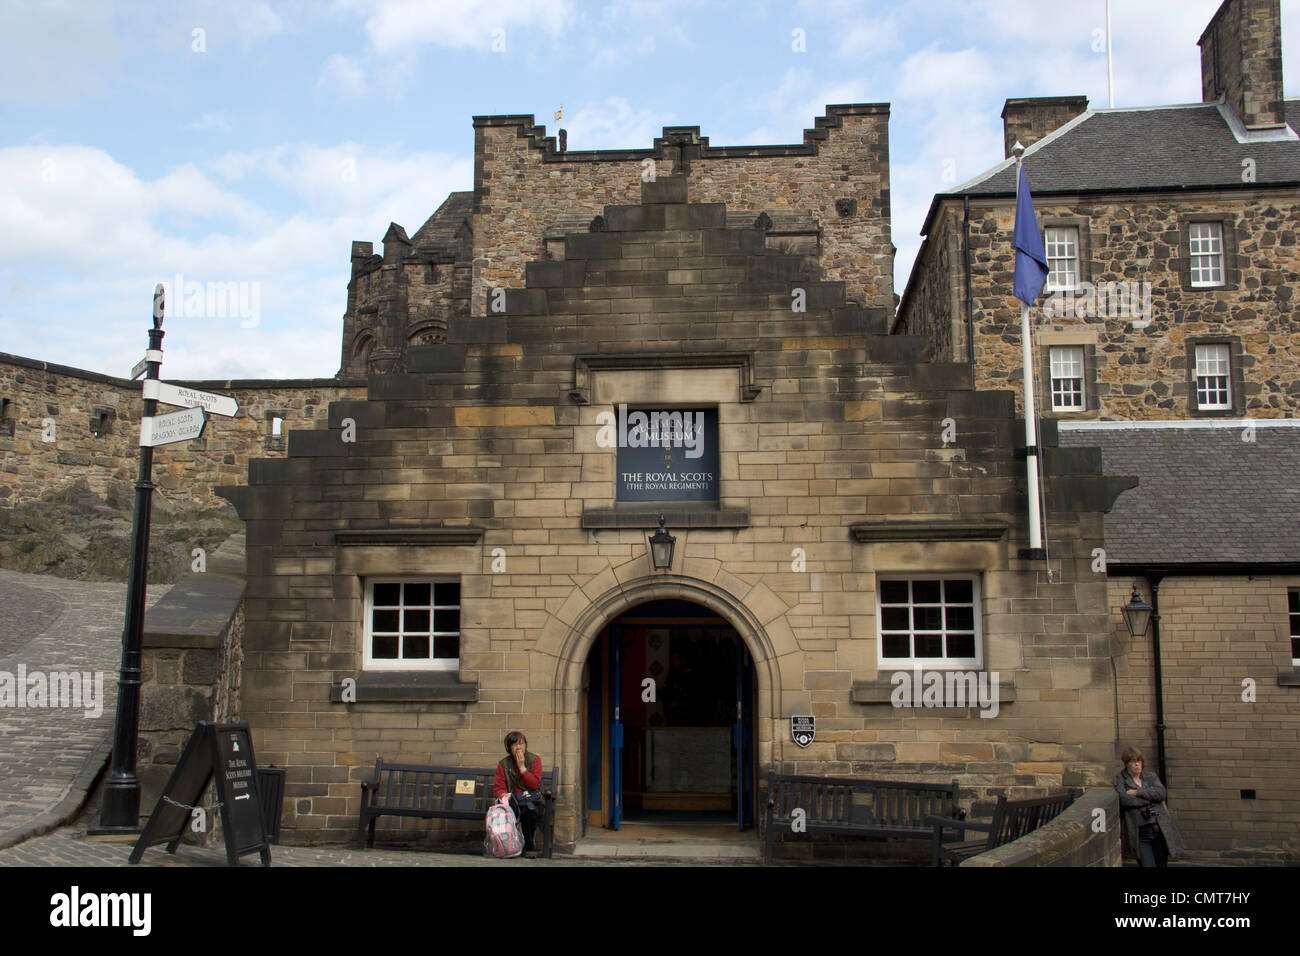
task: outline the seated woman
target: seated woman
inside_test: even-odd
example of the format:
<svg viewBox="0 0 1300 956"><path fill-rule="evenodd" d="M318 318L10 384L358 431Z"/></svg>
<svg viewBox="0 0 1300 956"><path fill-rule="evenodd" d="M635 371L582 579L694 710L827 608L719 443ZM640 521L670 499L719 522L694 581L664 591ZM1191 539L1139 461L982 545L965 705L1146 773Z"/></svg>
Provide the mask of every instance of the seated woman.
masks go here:
<svg viewBox="0 0 1300 956"><path fill-rule="evenodd" d="M537 856L533 838L537 826L546 812L540 789L543 770L540 757L528 751L526 737L522 732L512 731L504 739L507 755L498 763L494 780L493 797L497 799L506 794L510 794L519 818L524 837L524 852L526 856Z"/></svg>

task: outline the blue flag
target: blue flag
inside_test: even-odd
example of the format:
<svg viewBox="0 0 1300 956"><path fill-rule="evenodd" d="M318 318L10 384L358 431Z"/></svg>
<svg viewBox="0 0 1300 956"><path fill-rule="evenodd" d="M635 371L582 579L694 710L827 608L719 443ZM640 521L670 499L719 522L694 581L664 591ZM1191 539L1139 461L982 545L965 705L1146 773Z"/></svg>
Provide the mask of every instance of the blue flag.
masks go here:
<svg viewBox="0 0 1300 956"><path fill-rule="evenodd" d="M1049 271L1041 234L1038 228L1026 174L1022 164L1020 175L1013 243L1015 250L1014 295L1027 305L1031 305L1041 292Z"/></svg>

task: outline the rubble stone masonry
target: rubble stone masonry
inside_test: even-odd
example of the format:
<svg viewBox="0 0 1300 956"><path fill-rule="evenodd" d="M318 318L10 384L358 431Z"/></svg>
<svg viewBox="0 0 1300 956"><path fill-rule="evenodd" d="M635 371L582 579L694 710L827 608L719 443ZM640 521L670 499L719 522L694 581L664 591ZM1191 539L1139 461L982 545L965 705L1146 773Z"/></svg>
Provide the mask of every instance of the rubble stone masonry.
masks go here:
<svg viewBox="0 0 1300 956"><path fill-rule="evenodd" d="M143 406L140 383L77 369L0 353L0 508L35 500L84 478L94 492L103 496L110 482L135 483L138 474L140 418ZM224 504L211 493L214 485L244 482L250 458L282 456L290 428L307 426L324 412L331 400L365 395L364 381L324 379L267 381L189 381L177 383L232 396L240 407L234 419L210 415L203 439L155 448L153 474L157 494L170 503L203 506ZM270 415L283 416L281 438L272 437ZM159 414L179 410L159 403Z"/></svg>
<svg viewBox="0 0 1300 956"><path fill-rule="evenodd" d="M1293 280L1300 271L1300 208L1293 191L1264 190L1240 195L1135 196L1121 199L1062 203L1050 197L1034 197L1041 227L1072 224L1080 229L1080 278L1095 284L1110 282L1150 283L1150 325L1138 328L1142 317L1050 316L1051 294L1045 291L1033 310L1039 414L1108 420L1196 418L1189 386L1189 345L1195 341L1229 343L1241 371L1236 406L1223 417L1300 417L1300 327ZM977 387L1014 388L1020 406L1021 357L1019 301L1012 297L1014 200L980 200L971 202L970 250ZM968 356L961 201L944 201L912 280L915 291L899 318L898 330L927 337L929 355L942 361L963 360ZM1097 400L1083 412L1052 413L1048 399L1045 352L1050 345L1090 345L1092 364L1085 371L1085 389ZM1223 222L1226 281L1223 287L1193 289L1188 279L1187 225L1203 221Z"/></svg>

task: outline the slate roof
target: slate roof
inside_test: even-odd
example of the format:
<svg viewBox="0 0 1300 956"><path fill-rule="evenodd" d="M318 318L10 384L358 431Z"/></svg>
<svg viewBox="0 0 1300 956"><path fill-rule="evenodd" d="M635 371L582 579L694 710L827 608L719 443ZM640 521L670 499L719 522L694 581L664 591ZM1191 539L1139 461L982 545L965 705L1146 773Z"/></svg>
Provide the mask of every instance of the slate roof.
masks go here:
<svg viewBox="0 0 1300 956"><path fill-rule="evenodd" d="M1105 544L1108 562L1143 563L1203 563L1300 562L1300 427L1269 426L1257 422L1253 442L1242 441L1244 426L1150 427L1150 423L1124 423L1124 427L1075 427L1060 423L1059 446L1099 446L1106 475L1138 475L1139 487L1122 492L1105 520Z"/></svg>
<svg viewBox="0 0 1300 956"><path fill-rule="evenodd" d="M1300 185L1300 140L1239 143L1217 103L1135 109L1090 110L1025 150L1025 163L1034 197L1094 191L1101 192L1208 188L1243 188L1251 185ZM965 196L1013 196L1015 192L1015 163L1013 159L1003 161L949 193L936 193L921 233L927 235L940 200ZM1300 99L1284 100L1286 118L1291 128L1300 132ZM1242 159L1255 159L1255 184L1242 183Z"/></svg>
<svg viewBox="0 0 1300 956"><path fill-rule="evenodd" d="M411 238L412 245L448 249L456 247L455 234L462 222L472 219L473 191L459 191L450 193L447 198Z"/></svg>

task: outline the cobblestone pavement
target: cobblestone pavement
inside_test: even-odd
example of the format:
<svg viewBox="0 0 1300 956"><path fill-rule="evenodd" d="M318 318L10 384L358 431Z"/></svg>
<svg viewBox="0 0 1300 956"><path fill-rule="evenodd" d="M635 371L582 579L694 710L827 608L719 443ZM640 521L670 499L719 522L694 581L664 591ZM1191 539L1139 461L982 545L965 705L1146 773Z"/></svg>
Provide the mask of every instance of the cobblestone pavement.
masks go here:
<svg viewBox="0 0 1300 956"><path fill-rule="evenodd" d="M272 846L272 867L465 867L518 866L541 867L672 866L758 866L759 862L721 859L576 857L560 854L550 860L534 859L497 860L469 854L440 853L422 850L373 849L363 851L342 847ZM88 816L84 814L78 822L0 851L0 867L107 867L128 866L131 844L101 842L84 839ZM225 867L227 863L223 844L208 847L182 845L173 856L161 845L145 850L139 866ZM254 854L241 858L241 866L260 866L260 858Z"/></svg>
<svg viewBox="0 0 1300 956"><path fill-rule="evenodd" d="M28 707L25 689L14 687L21 706L0 706L0 848L54 823L78 806L109 752L114 723L126 587L124 583L85 582L0 570L0 671L15 682L21 669L46 675L53 671L102 674L102 693L95 691L95 707ZM158 584L147 589L147 605L153 605L171 586Z"/></svg>

